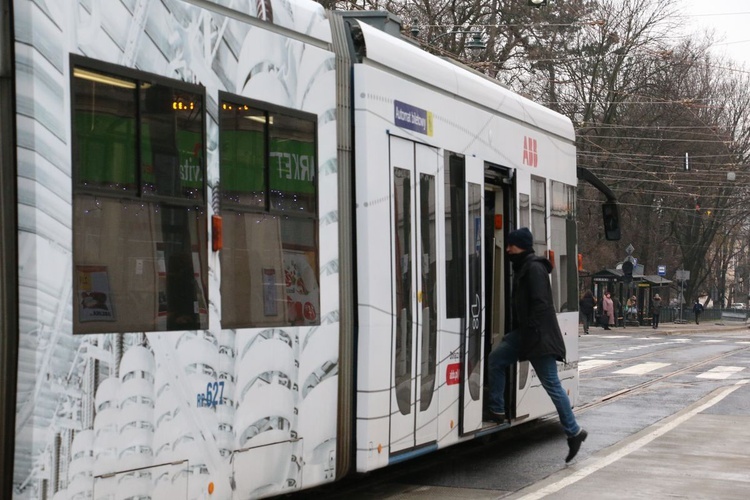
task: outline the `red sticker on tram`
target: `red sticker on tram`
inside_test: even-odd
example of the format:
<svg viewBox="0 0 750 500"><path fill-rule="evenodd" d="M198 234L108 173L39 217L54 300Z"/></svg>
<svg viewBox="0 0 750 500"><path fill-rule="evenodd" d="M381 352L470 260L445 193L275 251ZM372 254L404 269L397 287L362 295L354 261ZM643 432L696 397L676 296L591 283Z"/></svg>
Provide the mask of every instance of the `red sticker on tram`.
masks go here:
<svg viewBox="0 0 750 500"><path fill-rule="evenodd" d="M446 385L454 385L459 383L460 379L460 363L454 363L447 366L446 373Z"/></svg>

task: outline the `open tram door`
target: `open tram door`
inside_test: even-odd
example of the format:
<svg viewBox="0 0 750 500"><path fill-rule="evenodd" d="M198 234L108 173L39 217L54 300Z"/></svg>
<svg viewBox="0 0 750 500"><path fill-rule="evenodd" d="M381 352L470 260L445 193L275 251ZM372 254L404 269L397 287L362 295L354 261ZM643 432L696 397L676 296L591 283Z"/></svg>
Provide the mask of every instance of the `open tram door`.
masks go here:
<svg viewBox="0 0 750 500"><path fill-rule="evenodd" d="M505 253L505 235L517 226L515 218L515 184L512 170L492 165L485 166L484 214L485 224L484 234L485 304L484 341L483 345L484 373L483 385L484 389L484 406L488 405L489 385L488 358L493 348L499 345L505 335L510 329L510 304L511 295L509 262ZM516 373L512 373L506 379L505 398L507 413L515 417L515 392L508 389L515 386Z"/></svg>
<svg viewBox="0 0 750 500"><path fill-rule="evenodd" d="M511 224L514 211L512 174L510 170L490 165L470 165L475 160L451 153L446 162L446 184L450 186L446 193L446 212L452 214L446 222L447 268L447 318L443 328L450 332L460 332L460 350L459 429L461 436L483 430L482 413L487 399L487 358L494 342L499 342L505 332L508 317L505 313L509 302L509 290L504 252L504 231L507 224Z"/></svg>

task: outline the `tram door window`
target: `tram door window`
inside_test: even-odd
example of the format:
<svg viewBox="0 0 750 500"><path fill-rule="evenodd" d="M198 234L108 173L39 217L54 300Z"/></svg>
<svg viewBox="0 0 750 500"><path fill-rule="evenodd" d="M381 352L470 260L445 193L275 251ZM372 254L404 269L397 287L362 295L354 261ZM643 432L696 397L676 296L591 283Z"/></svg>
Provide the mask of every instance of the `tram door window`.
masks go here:
<svg viewBox="0 0 750 500"><path fill-rule="evenodd" d="M222 328L308 325L320 324L319 306L320 302L319 278L316 140L316 116L284 109L222 93L220 116L220 207L223 223L223 246L221 255Z"/></svg>
<svg viewBox="0 0 750 500"><path fill-rule="evenodd" d="M465 175L465 160L463 156L451 153L447 153L445 177L445 244L446 278L445 283L446 305L446 318L461 319L465 317L466 289L466 269L465 262L466 252L464 243L466 239L466 198Z"/></svg>
<svg viewBox="0 0 750 500"><path fill-rule="evenodd" d="M469 269L468 292L469 314L467 348L468 352L467 363L467 375L469 394L472 400L479 401L481 393L482 323L482 261L483 247L482 242L483 238L482 223L482 187L477 184L469 183L468 187L469 245Z"/></svg>
<svg viewBox="0 0 750 500"><path fill-rule="evenodd" d="M424 411L430 407L435 390L437 361L437 254L436 217L436 180L435 175L420 173L420 191L419 195L420 203L419 217L420 223L420 253L424 259L420 268L422 316L421 349L421 368L420 409Z"/></svg>
<svg viewBox="0 0 750 500"><path fill-rule="evenodd" d="M437 298L438 268L436 221L437 209L437 153L435 149L398 138L391 137L394 255L393 262L394 310L393 390L391 420L391 452L402 451L437 440L437 394L438 302Z"/></svg>
<svg viewBox="0 0 750 500"><path fill-rule="evenodd" d="M412 264L413 254L411 246L411 178L409 170L401 168L394 168L394 215L396 256L395 267L396 329L395 387L397 404L401 413L407 415L411 413L411 394L412 348L413 336L412 325L413 319L412 280Z"/></svg>
<svg viewBox="0 0 750 500"><path fill-rule="evenodd" d="M73 312L74 333L114 333L195 329L207 329L207 226L205 204L204 88L73 56L72 106L73 210Z"/></svg>

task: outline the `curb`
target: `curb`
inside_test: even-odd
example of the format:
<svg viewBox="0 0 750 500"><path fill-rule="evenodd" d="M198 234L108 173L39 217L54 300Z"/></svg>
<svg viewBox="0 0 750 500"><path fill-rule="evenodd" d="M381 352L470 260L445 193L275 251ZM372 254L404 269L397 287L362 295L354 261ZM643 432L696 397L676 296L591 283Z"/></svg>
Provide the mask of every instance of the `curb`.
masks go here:
<svg viewBox="0 0 750 500"><path fill-rule="evenodd" d="M662 335L666 336L688 334L703 334L713 332L741 331L750 328L750 323L739 323L733 324L707 323L695 326L691 324L678 324L676 325L672 323L661 325L658 329L654 329L649 326L616 327L610 330L610 334L630 333L651 334ZM607 335L606 330L601 330L598 334L603 335ZM583 334L582 325L579 328L579 335Z"/></svg>

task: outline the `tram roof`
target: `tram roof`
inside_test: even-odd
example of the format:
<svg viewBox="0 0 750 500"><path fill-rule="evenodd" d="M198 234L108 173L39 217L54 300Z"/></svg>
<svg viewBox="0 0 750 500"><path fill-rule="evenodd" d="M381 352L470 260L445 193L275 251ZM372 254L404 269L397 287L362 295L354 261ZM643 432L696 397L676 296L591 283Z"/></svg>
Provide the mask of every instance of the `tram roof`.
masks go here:
<svg viewBox="0 0 750 500"><path fill-rule="evenodd" d="M507 89L498 82L471 72L448 60L435 56L400 38L392 36L364 22L359 22L367 47L365 59L372 61L434 87L460 97L499 115L503 115L572 142L575 141L575 130L569 118Z"/></svg>

